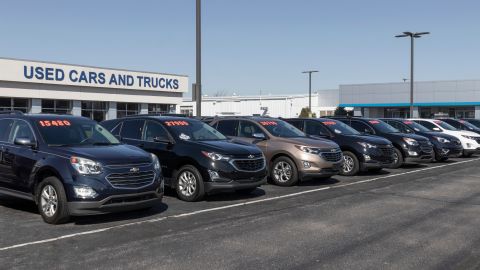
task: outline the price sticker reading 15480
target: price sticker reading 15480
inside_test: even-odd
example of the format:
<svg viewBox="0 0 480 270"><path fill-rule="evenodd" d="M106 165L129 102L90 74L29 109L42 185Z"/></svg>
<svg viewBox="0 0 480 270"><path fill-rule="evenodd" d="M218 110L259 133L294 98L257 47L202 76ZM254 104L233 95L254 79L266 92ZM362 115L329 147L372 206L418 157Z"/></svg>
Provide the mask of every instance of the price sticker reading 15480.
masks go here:
<svg viewBox="0 0 480 270"><path fill-rule="evenodd" d="M44 121L39 121L40 126L44 127L48 127L57 126L55 127L62 126L71 126L71 123L67 120L42 120Z"/></svg>
<svg viewBox="0 0 480 270"><path fill-rule="evenodd" d="M279 124L275 121L262 121L259 123L263 126L275 126Z"/></svg>

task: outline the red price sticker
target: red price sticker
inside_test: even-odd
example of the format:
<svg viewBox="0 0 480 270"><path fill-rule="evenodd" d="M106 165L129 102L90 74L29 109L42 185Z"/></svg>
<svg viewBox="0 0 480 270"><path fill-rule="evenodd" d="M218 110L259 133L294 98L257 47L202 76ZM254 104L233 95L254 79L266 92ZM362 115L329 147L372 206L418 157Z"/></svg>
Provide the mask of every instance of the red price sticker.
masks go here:
<svg viewBox="0 0 480 270"><path fill-rule="evenodd" d="M45 127L52 127L67 126L71 126L71 123L67 120L41 120L43 121L39 121L40 126Z"/></svg>
<svg viewBox="0 0 480 270"><path fill-rule="evenodd" d="M460 120L458 121L463 124L467 121L464 120Z"/></svg>
<svg viewBox="0 0 480 270"><path fill-rule="evenodd" d="M433 122L437 124L441 124L443 122L439 120L434 120Z"/></svg>
<svg viewBox="0 0 480 270"><path fill-rule="evenodd" d="M370 120L369 123L374 124L378 124L381 123L377 120Z"/></svg>
<svg viewBox="0 0 480 270"><path fill-rule="evenodd" d="M186 121L164 121L165 125L170 126L187 126L190 124Z"/></svg>
<svg viewBox="0 0 480 270"><path fill-rule="evenodd" d="M409 125L414 123L411 121L403 121L405 122L403 123Z"/></svg>
<svg viewBox="0 0 480 270"><path fill-rule="evenodd" d="M325 121L327 122L322 122L323 124L328 126L332 125L336 125L337 123L333 121Z"/></svg>
<svg viewBox="0 0 480 270"><path fill-rule="evenodd" d="M279 124L275 121L262 121L259 123L263 126L275 126Z"/></svg>

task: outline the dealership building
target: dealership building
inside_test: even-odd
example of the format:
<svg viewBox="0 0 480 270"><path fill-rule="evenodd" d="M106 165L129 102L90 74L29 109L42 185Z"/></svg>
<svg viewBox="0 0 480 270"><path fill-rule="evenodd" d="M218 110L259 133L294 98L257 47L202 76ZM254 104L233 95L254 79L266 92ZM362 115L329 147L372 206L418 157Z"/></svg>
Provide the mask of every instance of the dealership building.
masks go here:
<svg viewBox="0 0 480 270"><path fill-rule="evenodd" d="M0 111L15 110L31 113L52 113L69 114L87 117L99 121L117 118L135 114L177 112L182 102L183 93L188 91L188 76L114 69L44 62L13 59L0 58Z"/></svg>

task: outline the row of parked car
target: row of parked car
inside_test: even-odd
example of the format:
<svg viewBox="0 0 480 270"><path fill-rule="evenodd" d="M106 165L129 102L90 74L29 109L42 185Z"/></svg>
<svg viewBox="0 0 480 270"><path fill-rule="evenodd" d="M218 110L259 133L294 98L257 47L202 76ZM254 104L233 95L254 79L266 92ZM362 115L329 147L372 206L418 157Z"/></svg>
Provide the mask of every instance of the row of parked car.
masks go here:
<svg viewBox="0 0 480 270"><path fill-rule="evenodd" d="M0 113L0 193L34 201L45 222L55 224L65 222L72 216L150 208L163 199L164 185L175 190L179 198L185 201L199 201L207 194L226 191L244 193L250 193L269 179L272 184L283 186L291 186L307 179L317 178L328 178L336 174L354 175L361 171L400 167L405 163L439 161L462 155L469 156L480 149L480 121L444 119L440 120L422 119L375 119L344 117L321 119L280 119L265 117L214 117L199 119L176 116L137 115L103 122L99 124L89 119L67 115L25 114L13 111Z"/></svg>

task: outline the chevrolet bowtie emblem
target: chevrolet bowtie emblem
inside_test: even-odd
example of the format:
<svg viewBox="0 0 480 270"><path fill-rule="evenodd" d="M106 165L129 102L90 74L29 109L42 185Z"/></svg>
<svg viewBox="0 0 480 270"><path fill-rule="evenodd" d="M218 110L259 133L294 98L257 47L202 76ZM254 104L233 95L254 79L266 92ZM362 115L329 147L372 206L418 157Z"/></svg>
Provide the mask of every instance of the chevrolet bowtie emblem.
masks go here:
<svg viewBox="0 0 480 270"><path fill-rule="evenodd" d="M140 169L135 167L133 168L132 169L131 167L130 172L135 173L139 172Z"/></svg>
<svg viewBox="0 0 480 270"><path fill-rule="evenodd" d="M254 157L254 155L249 155L248 158L253 159Z"/></svg>

